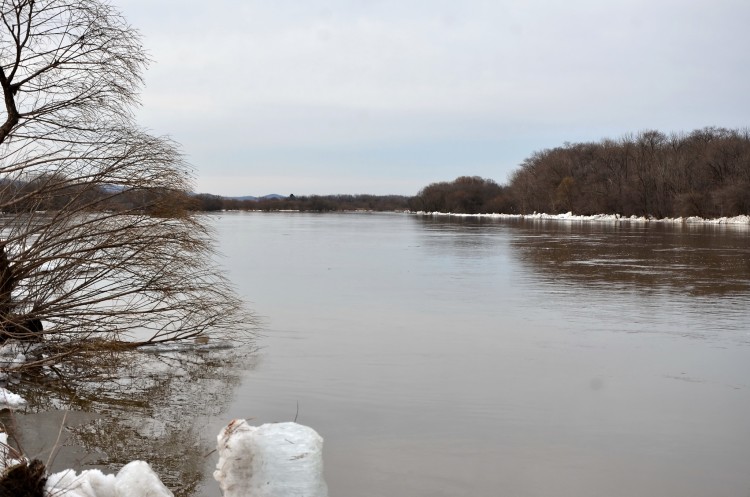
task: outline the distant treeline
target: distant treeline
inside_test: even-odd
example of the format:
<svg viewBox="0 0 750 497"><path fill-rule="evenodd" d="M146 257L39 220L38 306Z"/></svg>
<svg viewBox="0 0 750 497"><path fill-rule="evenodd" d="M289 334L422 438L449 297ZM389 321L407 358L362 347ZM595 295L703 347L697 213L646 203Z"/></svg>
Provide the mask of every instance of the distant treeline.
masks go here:
<svg viewBox="0 0 750 497"><path fill-rule="evenodd" d="M318 212L363 210L376 211L408 210L410 197L395 195L380 196L363 194L359 195L297 196L293 195L279 198L242 199L230 198L207 194L194 195L193 202L195 210L209 211L228 210L250 210L273 211L288 210Z"/></svg>
<svg viewBox="0 0 750 497"><path fill-rule="evenodd" d="M413 197L398 196L352 195L309 196L248 200L241 200L208 195L196 195L193 200L195 209L208 211L226 209L323 211L358 210L390 211L395 210L434 211L464 213L497 213L522 214L535 212L558 213L571 211L577 214L617 213L624 215L663 217L692 216L710 217L731 216L750 213L750 131L718 128L705 128L688 133L667 135L658 131L646 131L614 140L606 139L596 143L574 143L533 153L512 175L507 185L501 185L492 180L474 176L462 176L453 181L429 184Z"/></svg>
<svg viewBox="0 0 750 497"><path fill-rule="evenodd" d="M709 217L732 216L750 213L750 131L706 128L687 134L666 135L657 131L647 131L614 140L603 140L597 143L577 143L533 153L513 174L507 186L501 186L491 180L474 177L462 177L450 183L435 183L426 187L411 201L411 205L420 210L465 213L561 213L571 211L577 214L617 213L624 215L663 217L694 216Z"/></svg>
<svg viewBox="0 0 750 497"><path fill-rule="evenodd" d="M465 213L513 213L517 212L509 187L498 185L494 180L482 178L477 176L462 176L451 182L445 182L433 183L424 188L414 197L410 201L411 210L418 211Z"/></svg>
<svg viewBox="0 0 750 497"><path fill-rule="evenodd" d="M247 210L277 211L286 210L322 212L359 210L380 211L414 210L465 213L497 213L522 214L535 212L558 213L571 211L576 214L618 213L625 216L679 217L684 216L718 217L750 214L750 130L731 130L720 128L705 128L686 134L666 135L657 131L647 131L614 140L606 139L596 143L576 143L532 153L512 175L507 186L476 176L462 176L453 181L429 184L413 197L394 195L347 195L270 197L258 199L239 199L206 194L190 195L184 192L150 187L126 188L116 185L92 185L85 181L68 179L63 174L47 173L21 179L0 178L0 201L5 212L71 209L86 210L140 211L159 216L177 217L188 211Z"/></svg>
<svg viewBox="0 0 750 497"><path fill-rule="evenodd" d="M692 216L712 217L731 216L750 213L750 131L707 128L685 134L666 135L657 131L648 131L614 140L604 140L598 143L577 143L535 153L524 161L512 177L509 186L515 209L522 214L535 211L553 213L572 211L577 214L616 213L628 215L663 217Z"/></svg>

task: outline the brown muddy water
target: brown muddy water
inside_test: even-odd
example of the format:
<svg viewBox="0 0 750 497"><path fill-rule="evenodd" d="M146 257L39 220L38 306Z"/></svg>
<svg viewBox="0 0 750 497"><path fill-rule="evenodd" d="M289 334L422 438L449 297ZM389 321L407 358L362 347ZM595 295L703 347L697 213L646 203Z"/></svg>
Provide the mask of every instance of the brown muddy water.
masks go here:
<svg viewBox="0 0 750 497"><path fill-rule="evenodd" d="M254 423L293 420L312 426L325 438L326 477L332 497L451 496L610 497L644 495L665 497L750 496L750 231L748 227L434 218L400 214L225 213L211 216L230 277L262 321L261 350L249 356L222 351L151 356L120 383L123 390L75 386L81 400L67 419L64 435L68 441L54 464L116 467L120 460L155 458L155 465L184 495L219 496L211 477L214 435L233 417L254 418ZM12 420L32 450L45 454L59 431L61 412L16 414ZM66 404L40 390L34 401L53 410ZM137 374L151 371L147 383Z"/></svg>

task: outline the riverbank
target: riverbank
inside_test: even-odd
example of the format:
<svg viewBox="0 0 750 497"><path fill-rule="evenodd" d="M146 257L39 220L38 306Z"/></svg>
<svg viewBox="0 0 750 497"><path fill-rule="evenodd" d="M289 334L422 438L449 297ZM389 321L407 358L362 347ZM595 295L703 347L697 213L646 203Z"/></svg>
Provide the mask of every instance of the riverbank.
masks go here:
<svg viewBox="0 0 750 497"><path fill-rule="evenodd" d="M621 216L617 214L576 215L571 212L560 214L535 213L531 214L472 214L416 211L414 214L423 216L442 217L477 218L504 219L515 220L519 219L534 220L577 221L584 222L588 221L613 222L656 223L681 224L705 224L750 226L750 215L743 215L731 217L723 217L710 219L698 217L657 218L642 216Z"/></svg>

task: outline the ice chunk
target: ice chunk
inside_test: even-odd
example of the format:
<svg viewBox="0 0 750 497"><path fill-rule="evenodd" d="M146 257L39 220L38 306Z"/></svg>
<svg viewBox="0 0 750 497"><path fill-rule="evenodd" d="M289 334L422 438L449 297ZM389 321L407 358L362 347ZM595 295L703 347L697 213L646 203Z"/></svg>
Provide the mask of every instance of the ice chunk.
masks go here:
<svg viewBox="0 0 750 497"><path fill-rule="evenodd" d="M114 485L116 479L115 475L106 475L97 469L83 470L79 476L75 471L69 469L49 476L46 486L47 494L63 497L116 497Z"/></svg>
<svg viewBox="0 0 750 497"><path fill-rule="evenodd" d="M219 460L214 475L226 497L327 497L327 486L323 477L322 445L324 440L311 428L291 422L267 424L257 427L251 426L244 420L234 420L222 430L218 437ZM172 491L168 490L145 461L133 461L124 466L116 475L106 475L96 469L85 470L78 474L72 470L66 470L49 476L46 486L47 493L56 497L173 497ZM0 432L0 449L7 441L7 435ZM0 454L5 459L11 460L11 454L7 451Z"/></svg>
<svg viewBox="0 0 750 497"><path fill-rule="evenodd" d="M173 493L164 485L156 474L151 468L149 464L143 461L132 461L126 465L119 471L115 480L115 497L173 497Z"/></svg>
<svg viewBox="0 0 750 497"><path fill-rule="evenodd" d="M23 406L27 403L25 399L19 395L15 394L4 388L0 387L0 408L17 408Z"/></svg>
<svg viewBox="0 0 750 497"><path fill-rule="evenodd" d="M214 477L219 483L225 497L327 497L328 491L323 475L322 445L324 440L311 428L291 422L266 424L257 427L251 426L244 420L234 420L222 430L217 438L219 457Z"/></svg>
<svg viewBox="0 0 750 497"><path fill-rule="evenodd" d="M97 469L85 470L78 475L72 470L66 470L49 476L46 486L48 494L58 497L173 497L173 493L167 489L147 463L143 461L132 461L119 470L117 475L106 475Z"/></svg>
<svg viewBox="0 0 750 497"><path fill-rule="evenodd" d="M12 449L8 443L8 435L4 432L0 432L0 472L4 471L7 468L13 466L23 461L15 458L17 456L16 452Z"/></svg>

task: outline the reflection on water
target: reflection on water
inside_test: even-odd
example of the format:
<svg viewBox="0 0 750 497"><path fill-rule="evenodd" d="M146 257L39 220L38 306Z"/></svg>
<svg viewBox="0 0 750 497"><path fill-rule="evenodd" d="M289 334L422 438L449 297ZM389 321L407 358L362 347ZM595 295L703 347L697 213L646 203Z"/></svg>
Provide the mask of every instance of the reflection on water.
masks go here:
<svg viewBox="0 0 750 497"><path fill-rule="evenodd" d="M682 293L694 296L717 296L747 293L750 289L750 245L747 231L730 226L702 225L680 225L676 226L628 224L588 223L574 227L560 222L532 222L518 223L512 242L515 254L523 263L532 265L536 271L549 278L568 278L579 283L600 285L604 288L629 289L651 292L667 292Z"/></svg>
<svg viewBox="0 0 750 497"><path fill-rule="evenodd" d="M204 429L207 420L220 416L229 402L238 383L242 370L252 366L250 353L236 349L206 349L193 351L158 353L130 352L116 352L65 364L59 368L39 372L45 380L22 381L14 388L29 401L31 407L24 414L3 412L0 419L27 454L45 460L54 449L59 430L63 434L52 467L53 471L70 467L78 470L95 467L108 472L115 472L127 462L138 459L148 461L164 482L178 496L193 495L202 483L207 466L214 462L206 457L215 446L215 433L206 433Z"/></svg>
<svg viewBox="0 0 750 497"><path fill-rule="evenodd" d="M471 244L436 244L449 252L463 253L462 257L476 257L478 265L487 270L491 251L507 252L513 260L505 263L524 269L516 283L528 292L521 307L533 307L535 313L552 312L562 314L554 326L600 332L651 333L712 341L716 343L750 344L748 298L750 294L750 232L747 226L694 224L688 225L594 222L564 222L548 220L515 220L420 218L429 239L440 240L431 233L455 233L458 237L471 240Z"/></svg>

